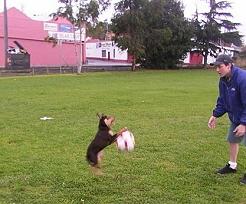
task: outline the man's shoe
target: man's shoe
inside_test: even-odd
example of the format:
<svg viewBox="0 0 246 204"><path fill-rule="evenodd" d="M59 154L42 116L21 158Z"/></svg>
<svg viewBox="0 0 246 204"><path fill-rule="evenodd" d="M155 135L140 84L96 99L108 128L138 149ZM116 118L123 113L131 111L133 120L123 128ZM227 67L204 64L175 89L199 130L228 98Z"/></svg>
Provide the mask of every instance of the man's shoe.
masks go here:
<svg viewBox="0 0 246 204"><path fill-rule="evenodd" d="M240 181L240 183L246 185L246 174L244 174L244 176Z"/></svg>
<svg viewBox="0 0 246 204"><path fill-rule="evenodd" d="M232 169L230 166L230 164L226 164L226 166L220 169L215 173L220 174L225 174L232 173L236 173L237 170L236 169Z"/></svg>

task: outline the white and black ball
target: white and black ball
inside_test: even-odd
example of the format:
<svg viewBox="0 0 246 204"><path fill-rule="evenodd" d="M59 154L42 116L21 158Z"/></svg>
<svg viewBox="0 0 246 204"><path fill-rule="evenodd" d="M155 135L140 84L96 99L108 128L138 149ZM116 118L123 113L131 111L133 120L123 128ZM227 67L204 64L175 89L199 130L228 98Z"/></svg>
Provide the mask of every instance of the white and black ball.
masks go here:
<svg viewBox="0 0 246 204"><path fill-rule="evenodd" d="M130 131L126 131L124 132L120 135L118 136L116 141L117 147L120 151L133 151L135 146L135 140L133 135Z"/></svg>

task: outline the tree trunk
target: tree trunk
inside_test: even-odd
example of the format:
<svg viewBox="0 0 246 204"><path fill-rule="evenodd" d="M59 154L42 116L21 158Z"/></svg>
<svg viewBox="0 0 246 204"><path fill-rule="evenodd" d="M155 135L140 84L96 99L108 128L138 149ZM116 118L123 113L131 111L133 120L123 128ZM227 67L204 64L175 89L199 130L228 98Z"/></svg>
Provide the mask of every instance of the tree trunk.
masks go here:
<svg viewBox="0 0 246 204"><path fill-rule="evenodd" d="M135 71L136 69L136 60L135 56L133 56L132 65L132 71Z"/></svg>
<svg viewBox="0 0 246 204"><path fill-rule="evenodd" d="M77 73L79 73L79 65L78 52L77 47L76 36L75 27L73 24L73 29L74 43L75 54L76 60L77 69Z"/></svg>
<svg viewBox="0 0 246 204"><path fill-rule="evenodd" d="M203 67L205 68L207 65L207 59L208 55L206 53L204 56L204 62Z"/></svg>
<svg viewBox="0 0 246 204"><path fill-rule="evenodd" d="M81 36L82 34L82 30L81 25L79 29L80 29L80 39L79 37L80 42L79 57L78 72L78 74L80 74L82 69L82 40Z"/></svg>
<svg viewBox="0 0 246 204"><path fill-rule="evenodd" d="M203 68L206 68L208 63L208 53L209 55L208 51L205 50L204 53L203 57L204 55L204 59Z"/></svg>

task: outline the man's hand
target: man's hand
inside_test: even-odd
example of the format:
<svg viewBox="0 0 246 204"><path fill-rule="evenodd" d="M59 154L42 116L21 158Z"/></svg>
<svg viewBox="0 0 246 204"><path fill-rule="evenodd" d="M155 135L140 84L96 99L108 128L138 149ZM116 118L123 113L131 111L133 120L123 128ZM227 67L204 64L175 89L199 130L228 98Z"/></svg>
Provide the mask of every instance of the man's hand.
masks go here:
<svg viewBox="0 0 246 204"><path fill-rule="evenodd" d="M243 136L246 132L246 126L241 124L239 125L235 128L233 132L235 133L235 136L239 137Z"/></svg>
<svg viewBox="0 0 246 204"><path fill-rule="evenodd" d="M209 118L208 125L208 126L210 129L214 129L216 126L216 117L212 116Z"/></svg>

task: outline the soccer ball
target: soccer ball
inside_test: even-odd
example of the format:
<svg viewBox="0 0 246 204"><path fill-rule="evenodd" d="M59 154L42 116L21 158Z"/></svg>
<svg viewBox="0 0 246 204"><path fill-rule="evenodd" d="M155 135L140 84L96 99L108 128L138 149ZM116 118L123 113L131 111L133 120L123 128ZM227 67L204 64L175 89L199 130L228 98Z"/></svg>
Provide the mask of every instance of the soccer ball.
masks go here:
<svg viewBox="0 0 246 204"><path fill-rule="evenodd" d="M120 151L132 151L134 148L135 144L135 140L133 135L130 131L126 131L124 132L120 135L118 136L116 141L117 147Z"/></svg>

